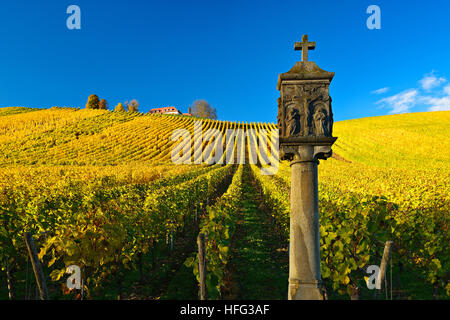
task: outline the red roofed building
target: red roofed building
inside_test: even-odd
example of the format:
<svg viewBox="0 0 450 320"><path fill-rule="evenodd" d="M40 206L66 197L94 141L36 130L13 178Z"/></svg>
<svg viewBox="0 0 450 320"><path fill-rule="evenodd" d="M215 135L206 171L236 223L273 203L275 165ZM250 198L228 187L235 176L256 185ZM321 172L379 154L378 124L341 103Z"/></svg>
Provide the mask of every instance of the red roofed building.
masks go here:
<svg viewBox="0 0 450 320"><path fill-rule="evenodd" d="M193 116L189 113L183 113L173 106L167 106L169 107L157 108L152 109L147 113L170 114L176 114L188 116Z"/></svg>
<svg viewBox="0 0 450 320"><path fill-rule="evenodd" d="M155 108L150 110L149 113L153 113L168 114L182 114L178 109L172 106L168 106L168 107L159 108Z"/></svg>

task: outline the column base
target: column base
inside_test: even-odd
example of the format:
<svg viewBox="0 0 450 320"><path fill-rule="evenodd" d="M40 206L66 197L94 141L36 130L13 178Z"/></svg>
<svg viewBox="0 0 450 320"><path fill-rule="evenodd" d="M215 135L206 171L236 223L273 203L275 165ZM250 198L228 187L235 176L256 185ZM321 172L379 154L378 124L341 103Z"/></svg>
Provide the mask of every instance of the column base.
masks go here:
<svg viewBox="0 0 450 320"><path fill-rule="evenodd" d="M323 300L323 296L321 290L321 281L316 280L314 281L303 281L295 279L289 279L289 285L288 300Z"/></svg>

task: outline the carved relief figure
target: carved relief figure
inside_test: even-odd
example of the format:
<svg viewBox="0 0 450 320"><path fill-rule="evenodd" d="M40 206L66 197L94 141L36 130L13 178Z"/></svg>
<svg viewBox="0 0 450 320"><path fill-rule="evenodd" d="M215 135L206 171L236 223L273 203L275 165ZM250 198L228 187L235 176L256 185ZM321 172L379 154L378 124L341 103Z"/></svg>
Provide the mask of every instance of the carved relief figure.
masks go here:
<svg viewBox="0 0 450 320"><path fill-rule="evenodd" d="M289 136L293 136L300 132L299 114L297 110L294 108L290 108L287 114L286 120L287 128L287 133Z"/></svg>
<svg viewBox="0 0 450 320"><path fill-rule="evenodd" d="M304 136L304 137L312 135L330 137L333 123L331 108L331 98L328 92L328 86L325 84L315 84L295 85L287 84L282 87L280 102L279 100L278 125L281 138L282 137Z"/></svg>
<svg viewBox="0 0 450 320"><path fill-rule="evenodd" d="M318 136L328 136L327 118L325 113L323 109L322 108L318 108L315 112L313 117L315 129L315 134Z"/></svg>
<svg viewBox="0 0 450 320"><path fill-rule="evenodd" d="M305 111L301 109L299 113L300 134L302 136L308 135L309 133L307 117L307 113L305 113Z"/></svg>
<svg viewBox="0 0 450 320"><path fill-rule="evenodd" d="M304 95L303 98L303 106L302 119L302 123L301 121L303 131L301 135L306 136L310 135L311 124L310 121L311 116L310 113L310 102L311 96L309 95Z"/></svg>

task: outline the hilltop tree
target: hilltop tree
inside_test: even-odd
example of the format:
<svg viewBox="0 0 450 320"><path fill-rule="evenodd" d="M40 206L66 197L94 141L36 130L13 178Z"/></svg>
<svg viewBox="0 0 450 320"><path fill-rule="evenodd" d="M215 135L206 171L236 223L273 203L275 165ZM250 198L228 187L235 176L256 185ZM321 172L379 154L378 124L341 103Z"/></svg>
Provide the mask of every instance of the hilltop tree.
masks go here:
<svg viewBox="0 0 450 320"><path fill-rule="evenodd" d="M106 110L108 110L108 103L105 99L101 99L99 102L99 109Z"/></svg>
<svg viewBox="0 0 450 320"><path fill-rule="evenodd" d="M124 112L126 111L125 108L122 103L118 103L114 110L116 112Z"/></svg>
<svg viewBox="0 0 450 320"><path fill-rule="evenodd" d="M97 95L93 94L89 96L86 106L86 109L99 109L99 97Z"/></svg>
<svg viewBox="0 0 450 320"><path fill-rule="evenodd" d="M138 107L139 109L139 102L135 99L134 99L129 102L128 101L124 103L127 105L128 112L139 112Z"/></svg>
<svg viewBox="0 0 450 320"><path fill-rule="evenodd" d="M216 120L217 118L217 113L216 109L211 106L206 100L195 100L193 103L189 108L190 113L194 116L202 118L206 118Z"/></svg>

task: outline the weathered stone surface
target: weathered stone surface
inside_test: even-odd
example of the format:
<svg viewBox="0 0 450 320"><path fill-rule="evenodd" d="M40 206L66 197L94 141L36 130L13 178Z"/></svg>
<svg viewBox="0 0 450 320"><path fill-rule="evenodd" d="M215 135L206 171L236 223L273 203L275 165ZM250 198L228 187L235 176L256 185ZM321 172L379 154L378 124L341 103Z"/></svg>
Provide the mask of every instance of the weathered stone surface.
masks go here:
<svg viewBox="0 0 450 320"><path fill-rule="evenodd" d="M302 62L307 62L308 60L308 51L310 50L314 50L315 48L315 42L310 42L308 41L308 37L307 35L303 35L302 38L302 42L296 42L294 45L294 50L301 50L302 52Z"/></svg>
<svg viewBox="0 0 450 320"><path fill-rule="evenodd" d="M333 116L331 104L332 100L329 94L329 85L334 75L335 74L321 70L314 62L297 62L295 66L288 72L280 75L278 87L281 95L278 101L278 112L277 121L279 130L280 138L284 139L313 136L322 137L332 137Z"/></svg>
<svg viewBox="0 0 450 320"><path fill-rule="evenodd" d="M330 83L333 78L335 73L326 71L318 67L316 63L312 61L306 62L297 62L288 72L280 74L278 78L277 86L277 90L281 90L281 84L283 81L296 80L324 80Z"/></svg>
<svg viewBox="0 0 450 320"><path fill-rule="evenodd" d="M337 137L323 137L311 136L309 137L302 137L280 138L280 150L283 154L282 158L288 160L293 160L294 158L303 159L306 161L314 161L306 159L313 159L317 160L322 159L324 160L332 156L332 152L331 145L336 141ZM297 148L300 146L312 146L311 153L313 154L305 154L305 150L310 150L306 148Z"/></svg>
<svg viewBox="0 0 450 320"><path fill-rule="evenodd" d="M288 298L291 300L317 300L321 299L320 244L319 232L318 193L318 188L317 167L318 161L315 156L315 147L312 145L292 147L296 149L294 158L291 162L291 205L290 228L289 285Z"/></svg>
<svg viewBox="0 0 450 320"><path fill-rule="evenodd" d="M302 42L295 45L295 49L302 50L302 62L297 62L291 70L279 75L277 88L281 91L278 100L278 113L277 120L280 137L280 157L291 161L291 193L289 269L289 279L288 300L322 300L321 286L318 187L317 166L320 159L326 159L332 155L331 147L337 138L332 137L333 115L331 107L331 98L329 94L329 85L335 73L321 70L314 62L308 61L308 55L304 52L315 47L315 43L308 42L307 36L303 36Z"/></svg>

